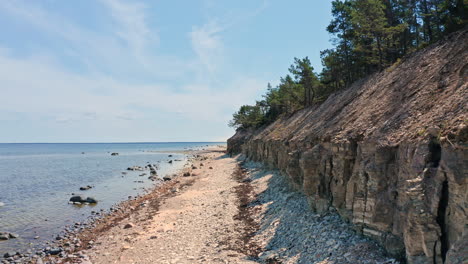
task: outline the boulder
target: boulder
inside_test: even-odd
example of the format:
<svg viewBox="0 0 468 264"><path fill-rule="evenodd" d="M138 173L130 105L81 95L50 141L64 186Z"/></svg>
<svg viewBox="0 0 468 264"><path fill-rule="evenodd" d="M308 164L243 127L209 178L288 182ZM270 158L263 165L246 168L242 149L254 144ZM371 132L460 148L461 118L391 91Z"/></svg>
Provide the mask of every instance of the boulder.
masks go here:
<svg viewBox="0 0 468 264"><path fill-rule="evenodd" d="M86 199L82 196L72 196L69 201L75 203L77 202L81 203L85 201Z"/></svg>
<svg viewBox="0 0 468 264"><path fill-rule="evenodd" d="M154 181L158 180L158 177L154 175L150 176L147 178L152 181Z"/></svg>
<svg viewBox="0 0 468 264"><path fill-rule="evenodd" d="M88 190L92 188L92 186L88 185L86 186L80 187L79 189L83 191L84 190Z"/></svg>
<svg viewBox="0 0 468 264"><path fill-rule="evenodd" d="M13 233L5 232L0 232L0 240L7 240L17 238L20 236L18 235Z"/></svg>
<svg viewBox="0 0 468 264"><path fill-rule="evenodd" d="M139 166L131 166L133 167L128 167L127 170L132 171L144 171L144 168L143 168Z"/></svg>
<svg viewBox="0 0 468 264"><path fill-rule="evenodd" d="M169 181L173 179L169 176L164 176L163 179L165 181Z"/></svg>
<svg viewBox="0 0 468 264"><path fill-rule="evenodd" d="M91 197L87 197L85 201L86 202L92 204L94 204L98 202L95 198Z"/></svg>
<svg viewBox="0 0 468 264"><path fill-rule="evenodd" d="M57 255L62 252L62 249L60 248L52 248L46 252L49 254L52 255Z"/></svg>
<svg viewBox="0 0 468 264"><path fill-rule="evenodd" d="M9 233L5 232L0 232L0 240L6 240L10 239Z"/></svg>
<svg viewBox="0 0 468 264"><path fill-rule="evenodd" d="M89 204L93 204L97 203L97 200L95 198L91 197L84 198L83 196L72 196L69 201L73 203L74 204L84 204L88 203Z"/></svg>
<svg viewBox="0 0 468 264"><path fill-rule="evenodd" d="M18 254L15 252L8 252L4 254L3 257L6 258L14 257L14 256Z"/></svg>

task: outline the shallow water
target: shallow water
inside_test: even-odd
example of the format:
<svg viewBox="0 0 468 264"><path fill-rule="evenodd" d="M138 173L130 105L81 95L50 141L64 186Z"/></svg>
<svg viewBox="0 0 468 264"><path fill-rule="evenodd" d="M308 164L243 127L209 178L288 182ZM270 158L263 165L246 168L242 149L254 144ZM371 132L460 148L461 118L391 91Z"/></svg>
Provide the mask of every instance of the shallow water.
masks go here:
<svg viewBox="0 0 468 264"><path fill-rule="evenodd" d="M112 206L132 196L143 193L145 188L150 189L155 183L148 179L149 171L127 171L126 168L135 165L144 167L148 163L159 165L158 173L159 177L174 173L183 167L186 161L186 155L170 152L179 150L203 148L207 145L217 145L221 143L108 143L104 144L0 144L0 230L19 234L19 238L0 242L0 253L13 250L21 251L27 248L40 248L44 242L52 239L67 225L83 221L91 215L91 211L107 210ZM67 203L72 194L95 197L98 201L98 205L78 207ZM80 191L79 187L87 185L95 186L91 189L86 191ZM111 152L118 152L119 156L111 156ZM170 159L181 159L169 164ZM138 176L145 172L147 176ZM170 153L174 157L167 157ZM33 239L38 235L40 239ZM139 183L134 181L144 181Z"/></svg>

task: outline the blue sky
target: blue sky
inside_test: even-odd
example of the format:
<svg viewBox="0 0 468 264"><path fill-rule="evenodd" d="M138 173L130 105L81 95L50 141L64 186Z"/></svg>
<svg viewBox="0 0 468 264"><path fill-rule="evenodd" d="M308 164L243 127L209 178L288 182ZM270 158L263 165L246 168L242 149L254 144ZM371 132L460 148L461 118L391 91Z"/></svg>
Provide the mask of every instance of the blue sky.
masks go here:
<svg viewBox="0 0 468 264"><path fill-rule="evenodd" d="M26 1L0 1L0 142L121 142L176 141L224 141L235 132L226 125L234 112L241 104L251 104L265 92L267 83L277 84L280 76L284 76L294 57L309 56L316 71L321 69L319 52L331 46L326 28L330 20L330 1L298 0L294 1L262 0L217 1L213 0L160 0L156 1L114 0L91 0L69 1L56 0Z"/></svg>

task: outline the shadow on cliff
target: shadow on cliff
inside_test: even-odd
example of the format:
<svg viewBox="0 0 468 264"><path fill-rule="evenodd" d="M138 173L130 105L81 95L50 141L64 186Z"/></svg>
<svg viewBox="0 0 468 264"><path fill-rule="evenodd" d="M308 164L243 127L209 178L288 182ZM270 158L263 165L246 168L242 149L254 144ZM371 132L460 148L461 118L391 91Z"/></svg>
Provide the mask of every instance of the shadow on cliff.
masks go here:
<svg viewBox="0 0 468 264"><path fill-rule="evenodd" d="M258 244L263 244L264 250L256 261L260 263L281 263L286 260L295 263L363 263L375 261L382 263L395 263L393 259L386 257L383 250L374 242L355 233L350 224L346 223L334 212L320 215L313 212L309 207L306 196L294 190L288 184L286 179L276 171L267 171L253 163L245 163L244 166L249 169L250 173L249 177L253 185L259 186L263 191L258 194L256 200L249 205L266 207L256 238Z"/></svg>

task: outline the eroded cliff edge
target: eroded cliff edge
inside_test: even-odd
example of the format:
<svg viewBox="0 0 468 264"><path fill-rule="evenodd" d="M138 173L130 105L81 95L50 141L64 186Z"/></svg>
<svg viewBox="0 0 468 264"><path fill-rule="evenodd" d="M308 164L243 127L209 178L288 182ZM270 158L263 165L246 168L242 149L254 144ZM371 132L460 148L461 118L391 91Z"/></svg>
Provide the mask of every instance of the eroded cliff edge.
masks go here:
<svg viewBox="0 0 468 264"><path fill-rule="evenodd" d="M232 153L242 152L250 159L281 170L295 188L307 195L311 209L321 213L335 207L342 217L355 224L356 230L379 241L391 255L404 257L408 263L461 263L468 258L468 94L468 29L449 36L444 40L417 52L398 65L360 81L349 88L331 96L322 104L283 117L267 127L249 131L239 130L228 142L228 151Z"/></svg>

